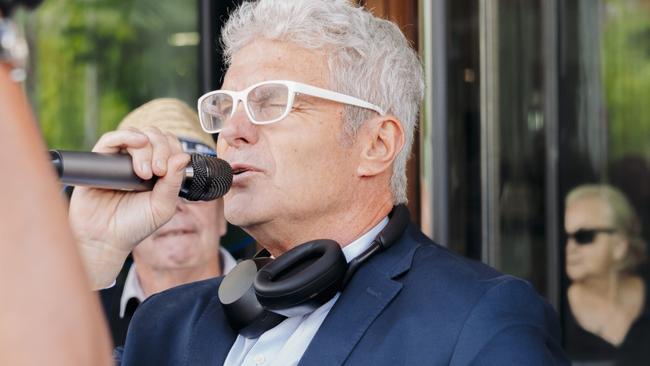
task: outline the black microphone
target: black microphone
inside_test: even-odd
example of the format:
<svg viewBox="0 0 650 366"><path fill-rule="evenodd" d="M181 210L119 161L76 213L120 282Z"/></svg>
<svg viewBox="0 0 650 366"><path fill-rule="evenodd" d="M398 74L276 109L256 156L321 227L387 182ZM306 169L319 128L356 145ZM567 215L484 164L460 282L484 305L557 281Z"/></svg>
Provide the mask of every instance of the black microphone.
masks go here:
<svg viewBox="0 0 650 366"><path fill-rule="evenodd" d="M152 190L156 180L156 176L149 180L143 180L134 173L131 156L127 154L110 154L89 152L50 150L51 160L57 172L61 182L70 185L91 187L115 190L144 191ZM192 201L202 200L206 201L213 200L222 196L230 189L233 177L232 170L229 164L223 160L205 155L192 153L190 162L186 168L185 177L178 195Z"/></svg>

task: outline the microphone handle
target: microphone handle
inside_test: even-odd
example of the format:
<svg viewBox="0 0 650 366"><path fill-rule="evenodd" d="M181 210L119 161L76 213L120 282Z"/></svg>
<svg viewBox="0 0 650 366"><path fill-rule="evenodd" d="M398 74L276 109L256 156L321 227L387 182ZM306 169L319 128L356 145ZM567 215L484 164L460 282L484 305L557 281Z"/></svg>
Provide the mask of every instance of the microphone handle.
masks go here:
<svg viewBox="0 0 650 366"><path fill-rule="evenodd" d="M110 154L94 153L78 151L65 151L65 163L63 155L59 151L51 150L50 153L52 163L56 169L61 182L69 185L78 186L85 186L115 190L142 191L148 191L152 190L157 178L156 176L149 180L143 180L134 173L133 169L131 156L127 154Z"/></svg>

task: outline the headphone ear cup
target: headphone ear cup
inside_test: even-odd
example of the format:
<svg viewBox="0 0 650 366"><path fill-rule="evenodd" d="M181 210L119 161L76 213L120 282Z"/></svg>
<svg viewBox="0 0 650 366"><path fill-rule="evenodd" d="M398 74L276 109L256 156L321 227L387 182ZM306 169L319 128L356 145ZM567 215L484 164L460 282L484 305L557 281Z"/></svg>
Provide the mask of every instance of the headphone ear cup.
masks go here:
<svg viewBox="0 0 650 366"><path fill-rule="evenodd" d="M253 287L253 283L258 270L260 268L271 261L271 258L266 257L243 260L225 276L220 285L218 291L218 297L223 306L228 321L233 329L246 338L257 338L267 330L272 328L281 322L287 317L265 310L257 299Z"/></svg>
<svg viewBox="0 0 650 366"><path fill-rule="evenodd" d="M255 294L262 306L271 310L281 310L299 306L308 308L312 310L329 301L340 288L347 269L347 262L339 244L332 240L314 240L295 247L264 266L257 274L254 281Z"/></svg>

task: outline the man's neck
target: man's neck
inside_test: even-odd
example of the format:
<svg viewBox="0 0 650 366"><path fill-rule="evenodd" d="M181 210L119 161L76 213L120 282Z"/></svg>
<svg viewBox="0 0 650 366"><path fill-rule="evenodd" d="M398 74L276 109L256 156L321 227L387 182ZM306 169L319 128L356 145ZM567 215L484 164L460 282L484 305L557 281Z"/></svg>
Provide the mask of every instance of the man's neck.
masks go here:
<svg viewBox="0 0 650 366"><path fill-rule="evenodd" d="M165 290L174 287L187 283L194 282L214 277L221 275L221 269L218 256L217 259L199 267L157 270L141 263L136 263L136 273L141 287L146 297Z"/></svg>
<svg viewBox="0 0 650 366"><path fill-rule="evenodd" d="M315 239L330 239L336 241L343 247L349 244L378 224L381 220L389 214L393 206L391 201L387 201L381 204L374 203L354 210L350 210L329 215L321 215L317 221L288 223L280 222L262 227L251 228L247 230L260 244L276 257L298 245Z"/></svg>

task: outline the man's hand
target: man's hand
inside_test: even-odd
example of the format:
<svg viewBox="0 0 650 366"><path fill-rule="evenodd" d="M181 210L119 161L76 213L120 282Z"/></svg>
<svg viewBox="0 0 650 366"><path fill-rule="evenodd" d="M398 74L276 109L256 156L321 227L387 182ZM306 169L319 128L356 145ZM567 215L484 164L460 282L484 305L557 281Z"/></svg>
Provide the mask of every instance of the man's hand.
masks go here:
<svg viewBox="0 0 650 366"><path fill-rule="evenodd" d="M185 168L189 161L189 155L183 152L181 145L177 138L171 134L162 132L156 128L147 128L143 130L130 129L111 132L104 134L93 148L93 152L108 153L126 152L132 156L134 173L142 179L148 180L155 176L159 177L152 191L146 192L129 192L80 187L75 188L70 204L69 216L70 224L79 243L80 251L94 289L99 289L110 285L118 274L125 259L133 248L137 244L171 219L175 212L178 194L183 180Z"/></svg>

